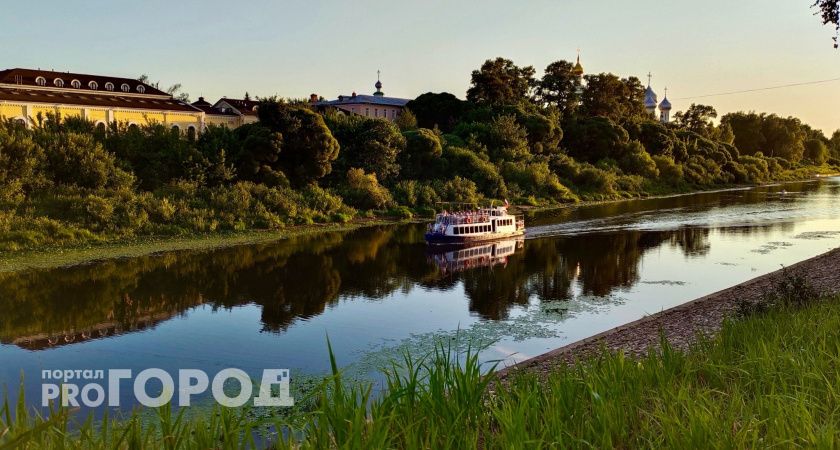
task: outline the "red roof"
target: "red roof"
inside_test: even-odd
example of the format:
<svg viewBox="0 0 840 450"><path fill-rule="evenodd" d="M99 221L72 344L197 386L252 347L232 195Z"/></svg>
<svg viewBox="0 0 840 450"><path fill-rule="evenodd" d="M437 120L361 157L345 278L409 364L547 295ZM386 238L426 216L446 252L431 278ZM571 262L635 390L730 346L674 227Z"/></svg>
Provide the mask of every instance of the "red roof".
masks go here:
<svg viewBox="0 0 840 450"><path fill-rule="evenodd" d="M114 87L113 92L122 92L122 85L127 84L129 93L140 93L137 88L142 85L143 94L168 96L169 94L136 79L117 77L38 70L16 68L0 71L0 83L27 86L40 86L37 82L39 77L43 77L45 81L45 87L61 87L65 89L76 89L80 91L95 91L91 87L91 82L96 83L97 91L107 92L106 83L112 83ZM78 79L80 87L76 88L71 83ZM56 86L55 80L62 80L63 86Z"/></svg>

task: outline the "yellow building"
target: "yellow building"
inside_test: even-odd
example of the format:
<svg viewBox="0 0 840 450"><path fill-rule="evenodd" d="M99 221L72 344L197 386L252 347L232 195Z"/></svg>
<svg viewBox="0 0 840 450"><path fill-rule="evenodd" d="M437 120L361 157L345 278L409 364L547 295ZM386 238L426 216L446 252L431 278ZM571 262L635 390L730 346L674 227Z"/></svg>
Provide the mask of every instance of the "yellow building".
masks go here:
<svg viewBox="0 0 840 450"><path fill-rule="evenodd" d="M256 108L257 102L223 99L212 106L202 98L192 105L181 101L169 94L135 79L16 68L0 71L0 117L15 120L28 127L37 125L39 116L46 119L48 113L58 114L61 118L78 117L86 119L102 127L114 122L140 126L150 123L161 123L188 135L196 135L211 125L233 128L257 121Z"/></svg>

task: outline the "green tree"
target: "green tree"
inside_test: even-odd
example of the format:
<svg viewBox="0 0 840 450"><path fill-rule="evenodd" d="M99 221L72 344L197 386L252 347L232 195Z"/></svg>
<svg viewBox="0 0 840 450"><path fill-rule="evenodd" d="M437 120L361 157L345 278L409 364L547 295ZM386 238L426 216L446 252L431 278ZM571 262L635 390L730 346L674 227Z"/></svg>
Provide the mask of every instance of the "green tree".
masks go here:
<svg viewBox="0 0 840 450"><path fill-rule="evenodd" d="M516 104L527 99L536 83L534 78L535 72L534 68L530 66L520 68L510 60L499 57L493 60L487 60L480 69L472 72L471 85L467 92L467 100L474 103L503 104Z"/></svg>
<svg viewBox="0 0 840 450"><path fill-rule="evenodd" d="M629 142L629 136L626 130L608 118L604 117L592 117L590 118L581 118L567 123L564 142L564 146L572 157L582 161L595 162L605 158L618 159Z"/></svg>
<svg viewBox="0 0 840 450"><path fill-rule="evenodd" d="M399 154L405 147L405 139L396 125L392 122L383 120L371 119L356 115L350 116L342 114L335 113L326 115L326 122L341 146L342 150L335 162L335 167L338 172L342 173L353 167L363 169L366 173L375 175L377 179L387 183L393 180L399 174L399 166L397 160Z"/></svg>
<svg viewBox="0 0 840 450"><path fill-rule="evenodd" d="M835 158L840 158L840 130L836 130L832 135L830 141L831 147L831 151Z"/></svg>
<svg viewBox="0 0 840 450"><path fill-rule="evenodd" d="M432 129L436 127L445 133L450 133L468 109L468 103L449 93L433 93L429 92L421 95L407 103L406 108L413 113L416 117L418 127Z"/></svg>
<svg viewBox="0 0 840 450"><path fill-rule="evenodd" d="M636 77L622 79L610 72L585 76L587 86L582 93L580 110L583 115L607 117L615 121L637 117L644 117L646 113L644 107L644 87Z"/></svg>
<svg viewBox="0 0 840 450"><path fill-rule="evenodd" d="M315 182L331 172L332 162L337 159L340 146L325 123L322 116L301 105L288 105L275 99L265 99L260 102L258 113L260 122L274 132L282 134L283 144L278 159L279 166L294 185L299 186Z"/></svg>
<svg viewBox="0 0 840 450"><path fill-rule="evenodd" d="M438 162L442 153L442 144L438 135L432 130L424 128L419 129L403 133L406 140L406 144L405 151L401 153L400 162L403 178L418 179L429 179L435 176L434 170L438 167Z"/></svg>
<svg viewBox="0 0 840 450"><path fill-rule="evenodd" d="M677 112L674 117L676 124L685 128L688 130L706 137L713 136L714 126L712 119L717 118L718 114L714 107L706 105L692 103L690 107L684 112Z"/></svg>
<svg viewBox="0 0 840 450"><path fill-rule="evenodd" d="M825 163L829 156L829 152L828 148L822 140L816 139L809 139L804 144L804 157L817 165L821 165Z"/></svg>
<svg viewBox="0 0 840 450"><path fill-rule="evenodd" d="M411 110L406 108L397 116L394 122L396 124L400 131L408 131L413 130L418 128L418 123L417 118Z"/></svg>
<svg viewBox="0 0 840 450"><path fill-rule="evenodd" d="M740 112L725 114L721 119L721 126L726 125L731 129L734 136L733 142L741 154L752 155L762 151L766 143L765 138L762 133L762 124L763 120L762 116L753 112L748 113Z"/></svg>
<svg viewBox="0 0 840 450"><path fill-rule="evenodd" d="M551 105L555 107L564 115L572 114L577 109L579 100L577 92L580 86L580 79L572 71L574 67L573 63L561 60L553 62L546 67L544 74L537 84L535 95L537 102L544 105Z"/></svg>
<svg viewBox="0 0 840 450"><path fill-rule="evenodd" d="M234 131L237 141L231 143L236 150L231 152L231 158L234 163L240 179L258 182L274 186L283 186L288 184L288 180L281 167L279 161L284 142L282 133L274 131L259 123L254 123L241 126Z"/></svg>

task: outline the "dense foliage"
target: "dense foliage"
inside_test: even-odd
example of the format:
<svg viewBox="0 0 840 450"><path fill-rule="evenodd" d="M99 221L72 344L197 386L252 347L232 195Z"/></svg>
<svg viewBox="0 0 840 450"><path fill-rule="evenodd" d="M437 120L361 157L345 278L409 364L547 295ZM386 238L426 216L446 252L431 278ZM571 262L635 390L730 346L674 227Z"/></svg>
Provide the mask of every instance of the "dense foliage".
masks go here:
<svg viewBox="0 0 840 450"><path fill-rule="evenodd" d="M829 138L792 117L740 112L721 116L710 106L694 105L676 114L674 123L665 125L646 113L643 106L644 88L637 78L604 73L576 77L569 61L552 62L539 79L532 67L520 67L505 58L488 59L473 75L466 101L448 93L426 93L408 103L406 112L395 122L329 111L321 116L304 104L265 98L259 107L259 122L233 129L210 127L196 139L154 122L140 127L114 123L105 131L80 118L41 117L31 130L9 122L0 125L0 250L16 250L53 245L79 244L148 235L165 235L252 229L278 229L288 225L351 220L359 212L381 211L399 217L429 214L439 201L476 203L507 198L518 204L547 205L585 200L605 200L806 177L818 171L830 172L840 161L840 129Z"/></svg>

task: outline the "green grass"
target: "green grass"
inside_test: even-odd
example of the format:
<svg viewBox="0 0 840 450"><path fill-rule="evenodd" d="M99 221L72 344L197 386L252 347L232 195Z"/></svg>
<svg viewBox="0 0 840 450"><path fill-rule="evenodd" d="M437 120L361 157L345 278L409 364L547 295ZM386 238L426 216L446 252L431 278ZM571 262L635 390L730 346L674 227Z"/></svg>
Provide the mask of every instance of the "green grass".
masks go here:
<svg viewBox="0 0 840 450"><path fill-rule="evenodd" d="M78 432L68 432L69 411L59 411L48 420L28 414L21 404L15 421L7 409L0 424L0 448L252 448L258 444L251 434L271 423L277 428L291 427L285 438L273 441L277 448L725 448L781 447L834 448L840 446L840 296L811 301L787 301L794 289L775 296L771 307L725 324L716 338L701 341L685 354L666 345L639 360L608 353L570 367L560 367L544 377L520 372L501 385L492 372L483 376L476 354L457 355L450 347L441 347L425 358L406 357L385 371L387 383L379 396L372 385L345 381L333 360L333 376L316 389L317 407L290 424L279 420L257 422L245 412L217 410L203 418L186 420L163 409L155 420L142 426L135 418L123 421L86 422Z"/></svg>

